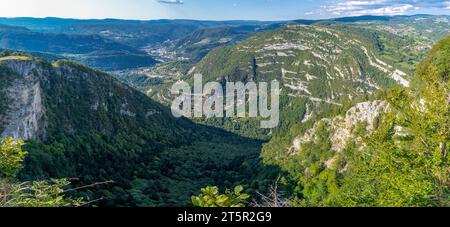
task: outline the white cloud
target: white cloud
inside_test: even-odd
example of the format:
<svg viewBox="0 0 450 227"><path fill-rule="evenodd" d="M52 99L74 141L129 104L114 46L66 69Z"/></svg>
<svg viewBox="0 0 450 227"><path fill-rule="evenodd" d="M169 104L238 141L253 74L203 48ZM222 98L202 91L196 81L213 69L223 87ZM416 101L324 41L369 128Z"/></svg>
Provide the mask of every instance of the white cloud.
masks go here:
<svg viewBox="0 0 450 227"><path fill-rule="evenodd" d="M176 4L180 5L185 3L181 0L157 0L157 2L165 4Z"/></svg>
<svg viewBox="0 0 450 227"><path fill-rule="evenodd" d="M362 10L350 12L350 15L354 16L367 15L393 15L404 14L411 9L415 8L411 5L407 4L406 5L392 6L385 7L373 9L366 10Z"/></svg>
<svg viewBox="0 0 450 227"><path fill-rule="evenodd" d="M334 15L340 15L353 16L369 14L374 15L392 15L405 14L413 10L434 8L437 9L446 9L450 8L450 1L434 0L353 0L349 1L345 0L334 0L327 6L322 7L329 13L331 13Z"/></svg>

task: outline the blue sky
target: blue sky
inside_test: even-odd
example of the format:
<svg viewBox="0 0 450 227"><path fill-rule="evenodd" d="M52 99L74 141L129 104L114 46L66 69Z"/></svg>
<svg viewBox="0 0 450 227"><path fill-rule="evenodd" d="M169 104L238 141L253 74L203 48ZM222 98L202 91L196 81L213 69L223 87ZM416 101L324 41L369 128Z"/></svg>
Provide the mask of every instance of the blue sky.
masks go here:
<svg viewBox="0 0 450 227"><path fill-rule="evenodd" d="M257 20L313 19L363 15L390 15L426 13L431 14L450 14L450 0L76 0L0 0L0 3L8 1L0 6L0 17L53 17L76 18L110 18L133 19L159 19L164 18L175 19L238 20L236 19Z"/></svg>

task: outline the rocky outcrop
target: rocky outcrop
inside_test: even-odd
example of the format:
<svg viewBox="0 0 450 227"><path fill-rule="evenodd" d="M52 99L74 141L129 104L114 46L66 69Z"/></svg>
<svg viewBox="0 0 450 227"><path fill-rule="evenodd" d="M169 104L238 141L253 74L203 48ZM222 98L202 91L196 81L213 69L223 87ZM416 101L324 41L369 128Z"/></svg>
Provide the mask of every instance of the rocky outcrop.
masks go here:
<svg viewBox="0 0 450 227"><path fill-rule="evenodd" d="M330 133L330 139L333 151L342 152L345 148L348 142L352 139L359 139L357 138L353 138L354 131L359 123L367 123L365 130L370 134L373 131L375 122L380 113L384 113L389 111L389 105L384 101L370 101L361 103L360 103L348 110L345 116L338 116L332 119L328 119L326 118L319 121L303 135L294 139L292 147L290 149L290 153L293 154L300 152L303 144L316 141L316 134L318 127L322 124L326 124L326 128Z"/></svg>
<svg viewBox="0 0 450 227"><path fill-rule="evenodd" d="M0 63L8 68L17 75L13 77L12 82L7 85L3 90L4 96L1 101L7 103L6 109L0 114L1 132L0 131L2 137L11 137L15 139L32 140L38 140L46 135L45 133L43 117L45 113L45 109L43 105L41 84L40 84L36 62L28 60L7 60Z"/></svg>
<svg viewBox="0 0 450 227"><path fill-rule="evenodd" d="M382 113L387 112L389 108L386 102L382 101L374 101L372 102L366 102L357 104L357 105L349 110L342 121L338 121L331 139L333 146L332 145L333 150L339 152L343 150L353 135L353 131L358 123L367 122L366 130L369 134L373 131L374 127L374 123L377 117Z"/></svg>

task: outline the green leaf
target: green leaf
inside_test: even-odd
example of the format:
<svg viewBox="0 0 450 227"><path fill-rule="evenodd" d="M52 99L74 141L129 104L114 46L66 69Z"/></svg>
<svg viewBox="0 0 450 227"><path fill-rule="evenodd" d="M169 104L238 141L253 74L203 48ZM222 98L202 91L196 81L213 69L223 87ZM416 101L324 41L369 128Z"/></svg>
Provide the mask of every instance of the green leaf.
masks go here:
<svg viewBox="0 0 450 227"><path fill-rule="evenodd" d="M234 189L235 194L237 194L237 195L241 193L244 189L243 186L239 185L240 186L236 186Z"/></svg>

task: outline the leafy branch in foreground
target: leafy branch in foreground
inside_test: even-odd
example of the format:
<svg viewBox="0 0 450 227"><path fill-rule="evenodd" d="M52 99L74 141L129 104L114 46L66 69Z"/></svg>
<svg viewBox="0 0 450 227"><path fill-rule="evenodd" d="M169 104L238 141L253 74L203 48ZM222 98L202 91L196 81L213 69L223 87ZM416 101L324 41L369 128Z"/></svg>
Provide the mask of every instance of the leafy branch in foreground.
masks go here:
<svg viewBox="0 0 450 227"><path fill-rule="evenodd" d="M15 177L18 172L23 168L22 164L24 159L28 152L22 150L21 148L24 144L22 140L15 141L11 138L5 138L7 139L0 138L0 177Z"/></svg>
<svg viewBox="0 0 450 227"><path fill-rule="evenodd" d="M96 183L91 185L73 189L67 189L71 184L68 179L62 179L47 181L38 181L21 183L14 179L16 175L23 167L23 161L27 153L28 152L22 150L23 142L22 140L15 141L11 138L4 139L0 138L0 207L75 207L84 206L96 201L92 201L88 202L81 198L72 198L65 195L69 192L78 190L103 184L111 183L109 180L108 182Z"/></svg>
<svg viewBox="0 0 450 227"><path fill-rule="evenodd" d="M202 193L198 196L192 196L192 202L194 206L199 207L245 207L245 203L250 197L247 193L242 193L244 189L242 186L236 186L233 191L226 189L224 194L219 194L219 187L212 187L211 186L201 189Z"/></svg>
<svg viewBox="0 0 450 227"><path fill-rule="evenodd" d="M53 180L49 182L45 181L28 182L17 184L19 183L14 183L9 185L9 189L10 191L4 194L2 192L2 197L4 196L0 203L0 206L9 207L63 207L74 206L76 207L81 206L86 203L83 199L79 198L74 199L64 196L65 190L63 189L71 184L67 179L60 179L58 180ZM8 188L8 182L4 185ZM4 188L2 181L2 188Z"/></svg>

